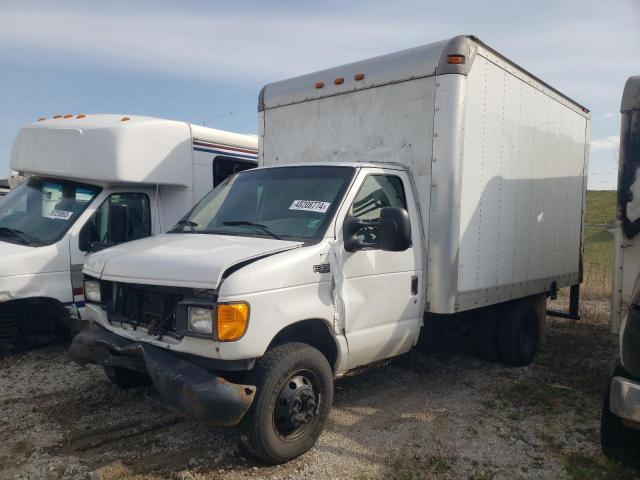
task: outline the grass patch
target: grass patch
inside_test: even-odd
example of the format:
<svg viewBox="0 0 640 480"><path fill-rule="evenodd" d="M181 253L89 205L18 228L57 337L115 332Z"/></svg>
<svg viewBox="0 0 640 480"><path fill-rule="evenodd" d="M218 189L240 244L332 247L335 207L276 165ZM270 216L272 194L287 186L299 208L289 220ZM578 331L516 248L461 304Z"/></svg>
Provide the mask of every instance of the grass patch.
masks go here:
<svg viewBox="0 0 640 480"><path fill-rule="evenodd" d="M575 480L633 480L638 479L639 472L635 471L605 457L601 455L592 456L583 453L573 452L568 454L564 458L564 462L567 473L570 479Z"/></svg>
<svg viewBox="0 0 640 480"><path fill-rule="evenodd" d="M454 456L436 453L423 453L412 447L409 451L403 453L391 461L388 475L384 476L393 480L428 480L446 478L452 475L456 459Z"/></svg>
<svg viewBox="0 0 640 480"><path fill-rule="evenodd" d="M614 223L616 216L616 191L600 191L588 190L586 196L586 224L595 224Z"/></svg>

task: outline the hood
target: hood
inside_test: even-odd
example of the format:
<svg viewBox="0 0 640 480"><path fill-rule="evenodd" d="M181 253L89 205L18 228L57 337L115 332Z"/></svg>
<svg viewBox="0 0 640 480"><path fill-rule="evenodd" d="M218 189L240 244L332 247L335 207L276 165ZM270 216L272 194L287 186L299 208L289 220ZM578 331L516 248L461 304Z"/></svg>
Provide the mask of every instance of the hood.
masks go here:
<svg viewBox="0 0 640 480"><path fill-rule="evenodd" d="M0 277L16 276L21 275L30 275L40 273L49 273L69 270L69 255L68 242L64 241L60 241L55 244L37 247L16 244L0 240Z"/></svg>
<svg viewBox="0 0 640 480"><path fill-rule="evenodd" d="M210 289L218 287L225 270L238 263L255 258L288 250L300 246L301 242L249 237L185 233L161 235L123 244L90 255L85 262L84 273L108 280L135 283Z"/></svg>

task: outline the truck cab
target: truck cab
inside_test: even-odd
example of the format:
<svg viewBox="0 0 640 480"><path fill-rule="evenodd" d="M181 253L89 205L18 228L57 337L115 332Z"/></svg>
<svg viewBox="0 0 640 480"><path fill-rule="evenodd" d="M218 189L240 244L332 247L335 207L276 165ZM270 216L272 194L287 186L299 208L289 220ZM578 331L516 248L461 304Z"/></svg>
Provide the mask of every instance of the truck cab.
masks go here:
<svg viewBox="0 0 640 480"><path fill-rule="evenodd" d="M611 457L625 461L633 461L640 464L640 234L640 75L628 78L624 89L621 107L621 124L619 170L617 200L618 205L615 240L615 259L613 275L611 330L619 335L619 359L610 380L603 405L601 429L601 442L604 453Z"/></svg>
<svg viewBox="0 0 640 480"><path fill-rule="evenodd" d="M87 255L111 246L158 234L167 229L197 201L230 173L255 166L257 138L162 119L116 115L80 115L45 119L26 126L19 133L13 148L11 164L28 178L13 189L0 203L0 345L7 350L19 351L62 337L66 329L78 330L86 326L85 306L81 270Z"/></svg>

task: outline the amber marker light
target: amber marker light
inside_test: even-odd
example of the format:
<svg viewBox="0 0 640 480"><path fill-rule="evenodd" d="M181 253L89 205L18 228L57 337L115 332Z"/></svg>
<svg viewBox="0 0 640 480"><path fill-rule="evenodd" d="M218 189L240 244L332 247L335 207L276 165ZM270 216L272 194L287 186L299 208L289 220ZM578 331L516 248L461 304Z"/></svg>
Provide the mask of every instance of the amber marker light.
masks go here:
<svg viewBox="0 0 640 480"><path fill-rule="evenodd" d="M240 339L244 334L248 326L249 314L249 304L241 302L239 303L225 303L217 305L217 336L219 341L235 341Z"/></svg>
<svg viewBox="0 0 640 480"><path fill-rule="evenodd" d="M39 117L37 120L38 122L46 120L46 118L44 117Z"/></svg>
<svg viewBox="0 0 640 480"><path fill-rule="evenodd" d="M460 55L448 55L448 56L447 60L448 64L464 64L464 56Z"/></svg>
<svg viewBox="0 0 640 480"><path fill-rule="evenodd" d="M360 81L364 79L365 77L364 73L358 73L354 75L354 80L356 81Z"/></svg>
<svg viewBox="0 0 640 480"><path fill-rule="evenodd" d="M334 79L334 84L336 85L340 85L344 83L344 78L340 77Z"/></svg>
<svg viewBox="0 0 640 480"><path fill-rule="evenodd" d="M320 82L316 82L314 86L317 89L322 89L324 86L324 82L318 81Z"/></svg>
<svg viewBox="0 0 640 480"><path fill-rule="evenodd" d="M130 119L130 117L125 116L121 118L121 122L129 121Z"/></svg>
<svg viewBox="0 0 640 480"><path fill-rule="evenodd" d="M63 116L59 114L56 114L51 117L54 119L58 119L63 117Z"/></svg>
<svg viewBox="0 0 640 480"><path fill-rule="evenodd" d="M77 119L85 118L87 116L84 114L79 114L76 116L76 120Z"/></svg>
<svg viewBox="0 0 640 480"><path fill-rule="evenodd" d="M66 114L62 117L66 119L67 118L71 118L75 115L68 113L70 114Z"/></svg>

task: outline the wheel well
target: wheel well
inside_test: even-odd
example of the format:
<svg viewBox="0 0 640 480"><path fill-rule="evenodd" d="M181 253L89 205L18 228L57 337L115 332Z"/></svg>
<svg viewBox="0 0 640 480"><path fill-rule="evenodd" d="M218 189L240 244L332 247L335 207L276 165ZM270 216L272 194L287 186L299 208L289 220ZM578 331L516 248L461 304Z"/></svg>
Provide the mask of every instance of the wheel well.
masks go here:
<svg viewBox="0 0 640 480"><path fill-rule="evenodd" d="M287 326L276 335L269 345L268 350L280 344L296 341L306 343L318 349L327 359L333 371L335 371L336 364L338 357L338 351L336 342L326 323L322 320L316 319L308 319Z"/></svg>

